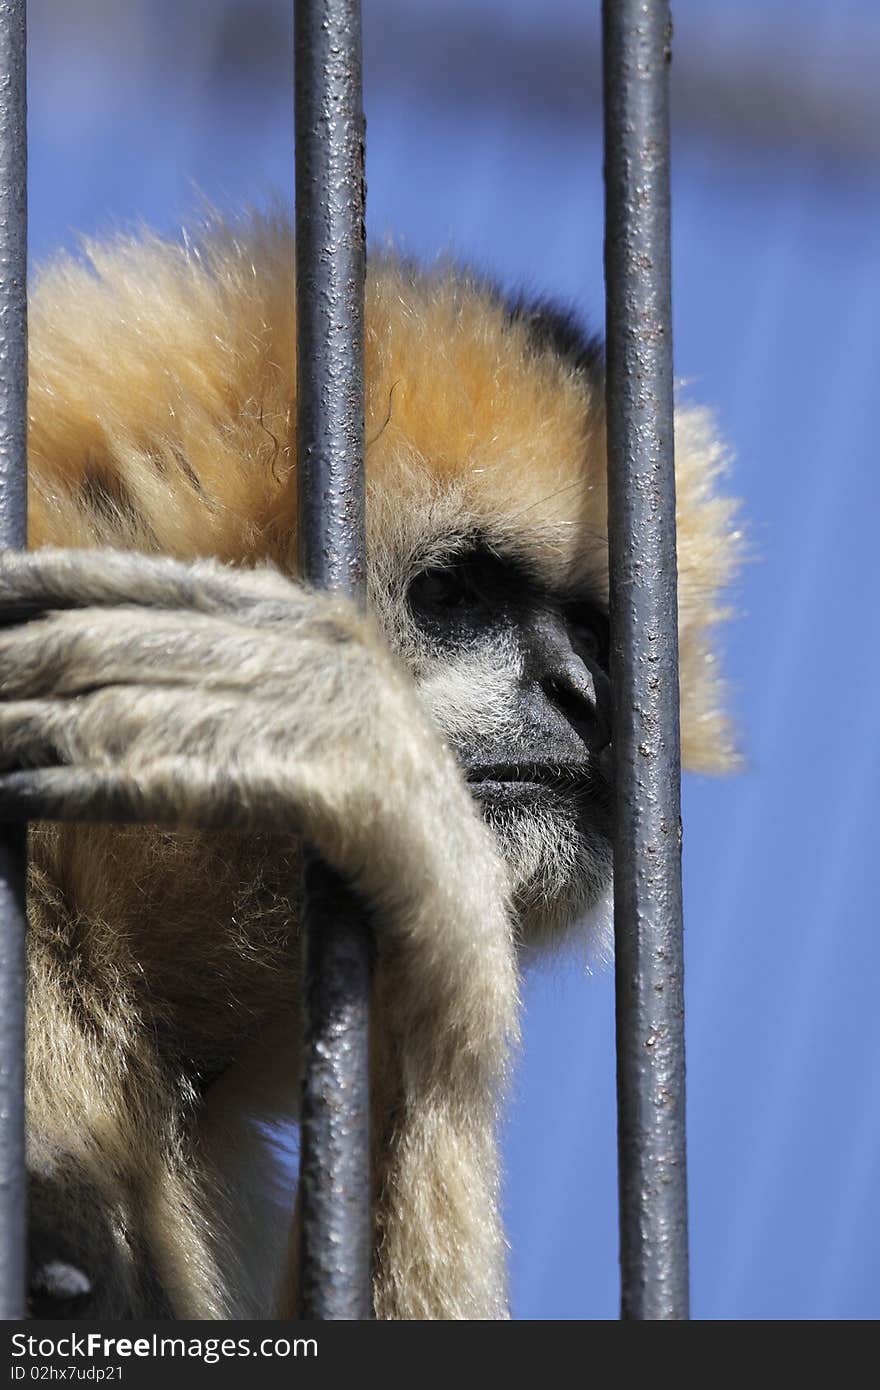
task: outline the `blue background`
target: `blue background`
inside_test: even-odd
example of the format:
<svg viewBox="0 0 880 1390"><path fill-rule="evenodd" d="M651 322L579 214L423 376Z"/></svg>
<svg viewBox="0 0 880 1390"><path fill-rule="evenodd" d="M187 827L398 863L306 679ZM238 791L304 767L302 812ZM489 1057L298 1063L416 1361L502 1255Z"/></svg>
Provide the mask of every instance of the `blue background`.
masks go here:
<svg viewBox="0 0 880 1390"><path fill-rule="evenodd" d="M676 369L691 397L712 404L736 456L731 487L743 498L752 555L731 597L738 616L723 635L746 771L735 780L687 780L684 795L690 1165L694 1316L705 1319L874 1318L880 1313L878 1246L880 1131L876 789L878 772L877 465L880 179L880 11L873 0L680 0L674 7L674 216ZM369 234L429 259L447 248L501 280L568 298L602 326L602 200L597 5L555 0L365 0ZM60 245L140 219L171 232L206 198L222 208L292 194L291 16L285 0L30 0L31 253L38 262ZM514 1315L526 1319L614 1318L618 1312L612 982L576 945L528 977L524 1044L505 1136Z"/></svg>

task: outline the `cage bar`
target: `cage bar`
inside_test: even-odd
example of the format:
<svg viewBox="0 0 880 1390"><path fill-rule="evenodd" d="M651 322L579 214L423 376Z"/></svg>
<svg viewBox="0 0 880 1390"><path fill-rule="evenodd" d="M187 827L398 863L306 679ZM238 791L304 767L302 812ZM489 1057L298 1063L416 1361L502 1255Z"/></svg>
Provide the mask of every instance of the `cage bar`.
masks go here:
<svg viewBox="0 0 880 1390"><path fill-rule="evenodd" d="M686 1169L679 714L671 304L669 145L669 76L671 23L668 0L602 0L606 214L605 265L607 299L607 417L609 472L609 530L615 766L615 929L622 1318L627 1319L685 1319L689 1316Z"/></svg>
<svg viewBox="0 0 880 1390"><path fill-rule="evenodd" d="M26 546L27 314L26 0L4 0L0 5L0 547L18 548ZM0 1319L21 1319L25 1313L26 1190L24 1142L25 882L26 832L22 824L0 826Z"/></svg>
<svg viewBox="0 0 880 1390"><path fill-rule="evenodd" d="M364 122L361 75L361 21L359 0L296 0L295 21L297 381L297 459L300 567L305 580L365 601L363 309L365 266ZM371 942L363 912L346 887L322 864L307 856L305 873L306 1005L306 1054L301 1139L300 1186L302 1233L300 1288L302 1317L321 1319L363 1319L371 1316L368 1021Z"/></svg>

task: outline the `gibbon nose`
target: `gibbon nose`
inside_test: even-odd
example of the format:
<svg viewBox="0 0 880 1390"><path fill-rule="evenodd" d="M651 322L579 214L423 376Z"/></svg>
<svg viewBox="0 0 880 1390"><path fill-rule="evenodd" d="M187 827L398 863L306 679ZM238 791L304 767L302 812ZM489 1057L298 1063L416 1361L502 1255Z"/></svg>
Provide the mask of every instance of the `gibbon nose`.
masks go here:
<svg viewBox="0 0 880 1390"><path fill-rule="evenodd" d="M611 741L610 704L610 685L607 676L598 664L581 655L574 647L564 617L555 613L542 613L533 620L528 629L527 676L539 689L555 715L561 716L593 753L600 753Z"/></svg>

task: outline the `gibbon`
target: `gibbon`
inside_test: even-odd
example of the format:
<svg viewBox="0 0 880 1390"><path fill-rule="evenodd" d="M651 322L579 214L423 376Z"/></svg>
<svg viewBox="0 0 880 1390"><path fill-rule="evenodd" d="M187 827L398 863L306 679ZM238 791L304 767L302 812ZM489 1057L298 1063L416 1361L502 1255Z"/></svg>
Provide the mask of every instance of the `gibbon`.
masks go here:
<svg viewBox="0 0 880 1390"><path fill-rule="evenodd" d="M59 259L41 275L30 306L30 553L0 559L1 803L59 818L31 825L29 854L28 1139L32 1316L98 1318L295 1316L288 1273L292 1212L261 1209L266 1163L255 1120L295 1121L300 963L296 944L301 836L356 889L374 925L376 958L373 993L374 1306L378 1318L505 1318L507 1311L495 1127L510 1049L517 1036L518 962L523 945L556 941L607 893L611 872L605 443L602 348L552 306L507 301L497 289L448 265L426 273L392 257L372 261L366 289L368 613L296 582L293 244L283 218L252 216L176 243L148 235L89 246L88 261ZM732 757L711 635L737 551L732 503L716 490L723 457L705 412L679 408L676 429L683 753L689 767L720 770Z"/></svg>

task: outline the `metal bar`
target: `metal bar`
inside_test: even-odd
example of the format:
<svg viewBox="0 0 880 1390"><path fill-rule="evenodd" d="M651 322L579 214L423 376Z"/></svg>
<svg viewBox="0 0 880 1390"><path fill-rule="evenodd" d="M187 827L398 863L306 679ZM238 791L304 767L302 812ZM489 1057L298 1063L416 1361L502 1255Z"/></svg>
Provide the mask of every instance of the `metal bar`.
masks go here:
<svg viewBox="0 0 880 1390"><path fill-rule="evenodd" d="M359 0L296 0L295 25L297 377L297 456L300 566L304 579L363 601L365 594L363 307L365 268L364 123L361 82L361 21ZM370 1317L371 1204L368 1119L369 1111L368 1036L370 941L363 912L348 890L321 864L309 858L305 871L306 1003L306 1061L301 1139L300 1190L302 1217L301 1316L317 1319L364 1319Z"/></svg>
<svg viewBox="0 0 880 1390"><path fill-rule="evenodd" d="M685 1319L689 1316L686 1177L679 716L671 306L668 77L671 31L668 0L602 0L605 142L609 528L615 764L615 924L622 1315L624 1319Z"/></svg>
<svg viewBox="0 0 880 1390"><path fill-rule="evenodd" d="M27 539L26 433L27 429L27 271L26 0L1 0L0 5L0 547L25 547ZM23 825L0 826L0 1319L19 1319L25 1316L26 1192L24 1133L25 956L26 923L25 899L26 831Z"/></svg>

